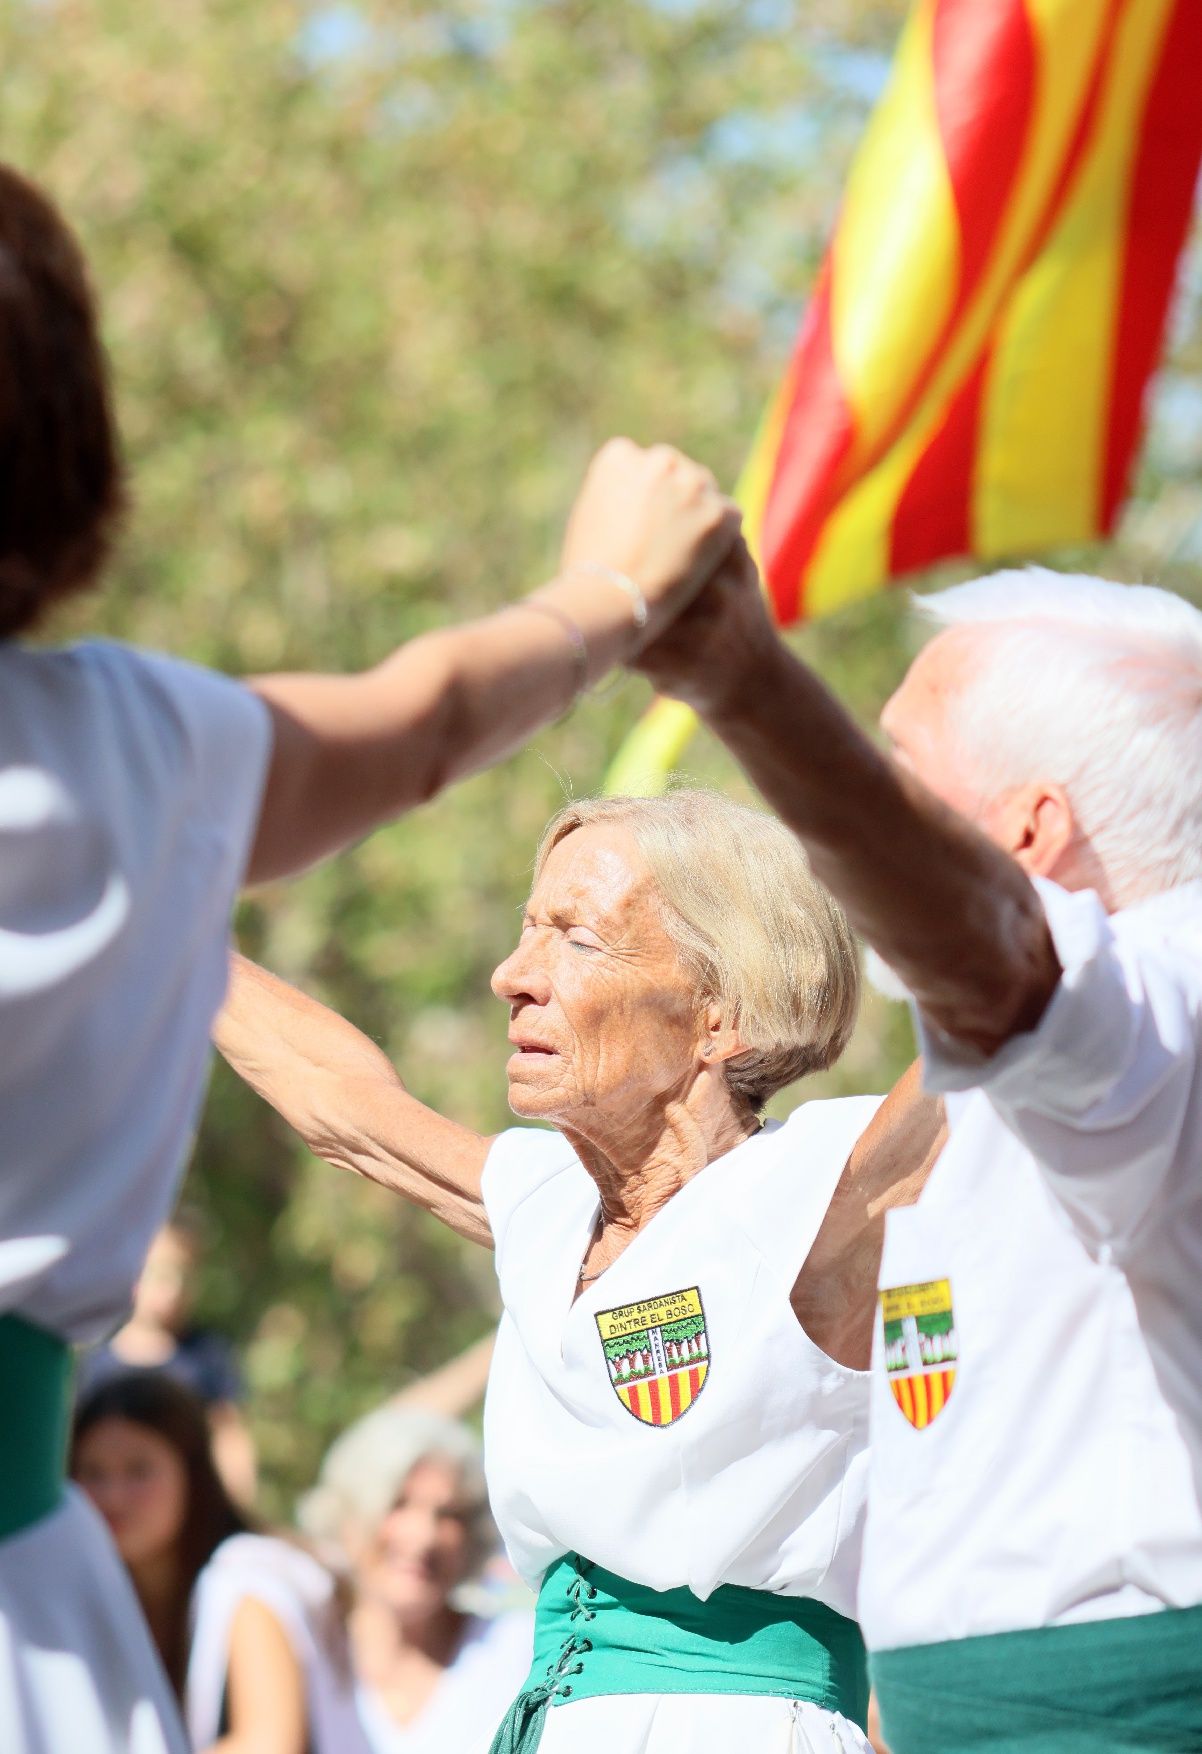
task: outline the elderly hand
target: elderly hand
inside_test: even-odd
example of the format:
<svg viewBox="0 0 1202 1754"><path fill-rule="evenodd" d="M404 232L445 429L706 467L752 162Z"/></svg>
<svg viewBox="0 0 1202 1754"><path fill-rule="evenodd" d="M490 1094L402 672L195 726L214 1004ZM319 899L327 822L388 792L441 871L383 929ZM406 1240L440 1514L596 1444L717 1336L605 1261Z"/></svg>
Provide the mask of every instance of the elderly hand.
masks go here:
<svg viewBox="0 0 1202 1754"><path fill-rule="evenodd" d="M702 586L739 536L741 513L735 503L721 493L711 473L669 446L658 445L645 449L622 437L609 441L593 459L569 519L561 558L560 577L608 569L627 576L640 588L649 610L643 641L658 634Z"/></svg>
<svg viewBox="0 0 1202 1754"><path fill-rule="evenodd" d="M754 686L765 654L777 643L777 635L770 618L754 561L741 534L702 588L666 630L646 645L631 665L649 677L660 691L685 700L704 716L718 708L739 686Z"/></svg>

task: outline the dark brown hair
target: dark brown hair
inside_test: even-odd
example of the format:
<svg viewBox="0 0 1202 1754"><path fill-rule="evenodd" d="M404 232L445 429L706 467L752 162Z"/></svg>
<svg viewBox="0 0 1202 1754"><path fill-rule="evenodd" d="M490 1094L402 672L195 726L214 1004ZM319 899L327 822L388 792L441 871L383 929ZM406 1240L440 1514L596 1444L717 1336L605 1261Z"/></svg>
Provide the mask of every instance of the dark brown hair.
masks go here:
<svg viewBox="0 0 1202 1754"><path fill-rule="evenodd" d="M177 1695L182 1693L188 1652L187 1635L189 1601L197 1576L221 1542L233 1534L246 1532L254 1526L234 1503L218 1475L212 1458L210 1429L204 1404L188 1388L155 1371L131 1371L117 1376L99 1386L82 1401L75 1415L72 1450L72 1469L83 1437L103 1420L120 1419L152 1431L170 1445L183 1463L187 1479L186 1511L178 1542L181 1580L167 1647L160 1652Z"/></svg>
<svg viewBox="0 0 1202 1754"><path fill-rule="evenodd" d="M0 164L0 640L29 630L54 602L94 584L108 555L124 504L123 472L96 309L82 252L50 200L9 167Z"/></svg>

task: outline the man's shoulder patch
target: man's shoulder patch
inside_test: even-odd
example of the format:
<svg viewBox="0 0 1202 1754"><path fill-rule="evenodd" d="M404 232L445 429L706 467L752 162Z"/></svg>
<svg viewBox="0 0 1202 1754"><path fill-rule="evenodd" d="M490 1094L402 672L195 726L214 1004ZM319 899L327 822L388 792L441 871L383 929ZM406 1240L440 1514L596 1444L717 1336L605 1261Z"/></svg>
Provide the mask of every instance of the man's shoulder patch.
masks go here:
<svg viewBox="0 0 1202 1754"><path fill-rule="evenodd" d="M884 1354L886 1373L894 1400L908 1422L919 1431L925 1429L945 1407L955 1384L958 1349L950 1282L947 1278L879 1290L884 1330Z"/></svg>

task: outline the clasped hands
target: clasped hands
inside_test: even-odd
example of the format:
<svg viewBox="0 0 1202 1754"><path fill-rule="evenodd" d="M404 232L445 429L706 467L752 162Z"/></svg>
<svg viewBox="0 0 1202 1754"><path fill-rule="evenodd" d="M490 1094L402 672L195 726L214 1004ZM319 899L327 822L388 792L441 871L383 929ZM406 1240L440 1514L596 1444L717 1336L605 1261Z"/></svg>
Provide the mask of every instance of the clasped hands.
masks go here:
<svg viewBox="0 0 1202 1754"><path fill-rule="evenodd" d="M666 444L643 448L623 437L606 443L593 459L569 519L561 556L560 575L614 572L634 582L646 603L645 625L633 627L625 663L648 676L660 691L685 699L703 713L714 708L730 688L751 675L776 642L755 565L742 534L740 508L720 490L711 472Z"/></svg>

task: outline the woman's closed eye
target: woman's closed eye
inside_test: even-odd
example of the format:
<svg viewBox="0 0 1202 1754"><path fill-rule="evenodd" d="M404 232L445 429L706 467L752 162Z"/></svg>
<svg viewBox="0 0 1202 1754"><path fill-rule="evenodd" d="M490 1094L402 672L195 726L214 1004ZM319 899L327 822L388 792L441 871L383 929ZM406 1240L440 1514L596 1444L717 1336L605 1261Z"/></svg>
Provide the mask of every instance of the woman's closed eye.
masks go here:
<svg viewBox="0 0 1202 1754"><path fill-rule="evenodd" d="M588 953L602 953L606 947L592 935L581 928L572 928L568 934L567 941L576 950Z"/></svg>

